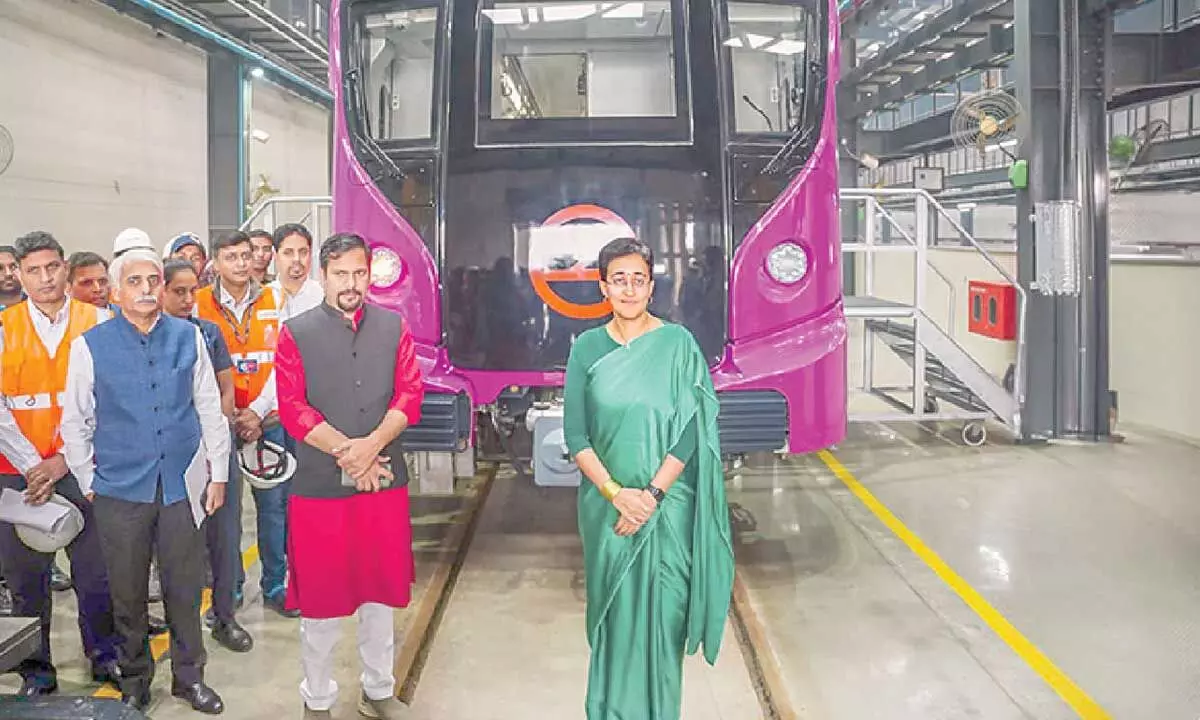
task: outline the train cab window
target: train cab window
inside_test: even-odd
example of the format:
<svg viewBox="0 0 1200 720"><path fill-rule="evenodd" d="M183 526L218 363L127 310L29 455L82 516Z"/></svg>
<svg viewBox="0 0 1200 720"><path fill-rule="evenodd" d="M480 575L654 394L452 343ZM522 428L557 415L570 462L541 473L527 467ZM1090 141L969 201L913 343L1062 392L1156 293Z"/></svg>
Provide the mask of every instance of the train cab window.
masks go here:
<svg viewBox="0 0 1200 720"><path fill-rule="evenodd" d="M728 55L732 78L733 131L739 135L788 134L805 124L818 122L815 117L822 89L819 68L823 62L824 40L821 19L823 0L776 0L767 2L747 1L731 1L727 3L727 25L723 43Z"/></svg>
<svg viewBox="0 0 1200 720"><path fill-rule="evenodd" d="M645 0L638 2L582 2L518 3L483 0L480 11L480 57L477 140L482 144L567 144L597 142L689 141L690 131L683 22L686 10L682 0Z"/></svg>
<svg viewBox="0 0 1200 720"><path fill-rule="evenodd" d="M357 29L361 34L357 47L359 54L357 60L365 86L362 97L376 101L364 103L363 127L369 130L372 138L380 142L397 141L401 144L426 144L434 138L434 116L436 39L438 26L438 8L427 2L394 3L387 12L365 12Z"/></svg>

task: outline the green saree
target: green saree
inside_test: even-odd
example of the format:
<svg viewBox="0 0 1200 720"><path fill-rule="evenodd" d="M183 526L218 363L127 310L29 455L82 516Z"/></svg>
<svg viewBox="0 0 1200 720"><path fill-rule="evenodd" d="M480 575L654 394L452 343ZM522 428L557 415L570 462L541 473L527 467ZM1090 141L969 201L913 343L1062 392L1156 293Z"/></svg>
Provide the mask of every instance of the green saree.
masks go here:
<svg viewBox="0 0 1200 720"><path fill-rule="evenodd" d="M706 661L716 663L732 593L734 564L717 429L718 403L704 358L692 336L680 326L667 324L619 347L601 326L577 338L569 369L565 432L572 456L590 446L617 482L627 487L646 487L670 451L685 445L691 453L684 470L648 522L632 537L619 537L613 530L620 514L585 478L578 497L578 519L584 554L587 604L587 635L591 651L586 706L588 720L676 720L680 715L683 656L703 649ZM599 354L582 349L581 356L600 355L593 363L575 357L575 350L607 344Z"/></svg>

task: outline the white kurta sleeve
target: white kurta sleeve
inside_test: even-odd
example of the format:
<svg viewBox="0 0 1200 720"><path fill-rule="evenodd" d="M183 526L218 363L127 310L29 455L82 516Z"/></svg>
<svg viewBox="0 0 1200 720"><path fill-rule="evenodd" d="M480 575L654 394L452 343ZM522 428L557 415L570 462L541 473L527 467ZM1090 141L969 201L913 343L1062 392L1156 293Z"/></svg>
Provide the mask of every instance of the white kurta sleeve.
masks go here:
<svg viewBox="0 0 1200 720"><path fill-rule="evenodd" d="M81 336L71 342L67 378L60 431L64 446L63 453L66 464L78 482L81 491L85 496L91 492L94 474L94 454L93 439L95 427L94 369L92 356L85 339Z"/></svg>
<svg viewBox="0 0 1200 720"><path fill-rule="evenodd" d="M210 469L211 481L215 483L226 483L228 479L230 446L230 430L221 406L220 391L201 330L197 327L195 331L197 346L197 357L193 371L193 402L198 414Z"/></svg>
<svg viewBox="0 0 1200 720"><path fill-rule="evenodd" d="M248 407L262 420L266 418L271 412L277 410L277 394L275 374L274 368L272 368L267 380L257 398L249 403Z"/></svg>

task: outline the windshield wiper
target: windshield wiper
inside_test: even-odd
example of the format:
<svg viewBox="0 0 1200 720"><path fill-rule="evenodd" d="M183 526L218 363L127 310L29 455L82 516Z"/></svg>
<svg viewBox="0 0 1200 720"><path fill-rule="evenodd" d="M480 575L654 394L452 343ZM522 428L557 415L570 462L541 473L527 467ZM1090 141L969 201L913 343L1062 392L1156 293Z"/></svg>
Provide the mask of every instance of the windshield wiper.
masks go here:
<svg viewBox="0 0 1200 720"><path fill-rule="evenodd" d="M786 162L800 150L809 146L815 137L819 123L810 122L810 117L814 104L810 91L824 86L825 75L823 62L808 62L808 80L805 84L806 94L800 104L801 112L784 143L757 175L765 175L780 172ZM790 167L787 172L791 172Z"/></svg>
<svg viewBox="0 0 1200 720"><path fill-rule="evenodd" d="M354 115L358 119L359 131L350 133L357 148L372 158L391 179L402 181L406 178L406 174L382 149L371 135L370 122L365 110L365 94L362 81L362 72L357 58L346 74L345 88L347 96L354 105ZM368 171L373 181L380 180L374 172Z"/></svg>

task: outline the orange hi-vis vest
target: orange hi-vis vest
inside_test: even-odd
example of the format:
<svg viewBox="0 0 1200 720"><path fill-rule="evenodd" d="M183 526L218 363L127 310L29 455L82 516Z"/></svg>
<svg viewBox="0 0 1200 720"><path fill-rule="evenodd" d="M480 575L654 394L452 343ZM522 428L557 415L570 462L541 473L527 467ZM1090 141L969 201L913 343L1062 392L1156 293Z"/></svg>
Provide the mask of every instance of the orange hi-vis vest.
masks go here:
<svg viewBox="0 0 1200 720"><path fill-rule="evenodd" d="M220 303L215 284L199 290L196 295L197 314L200 318L213 322L219 327L226 342L234 365L235 407L242 410L259 396L272 372L279 330L279 316L274 294L269 288L262 287L258 298L245 312L241 321L225 306Z"/></svg>
<svg viewBox="0 0 1200 720"><path fill-rule="evenodd" d="M67 329L54 357L50 357L33 323L28 302L22 302L5 309L0 315L4 340L0 381L0 388L21 431L44 460L61 451L63 445L60 432L63 396L66 388L70 346L73 340L96 325L98 320L97 309L93 305L68 300ZM0 455L0 474L21 474L20 470L5 456Z"/></svg>

